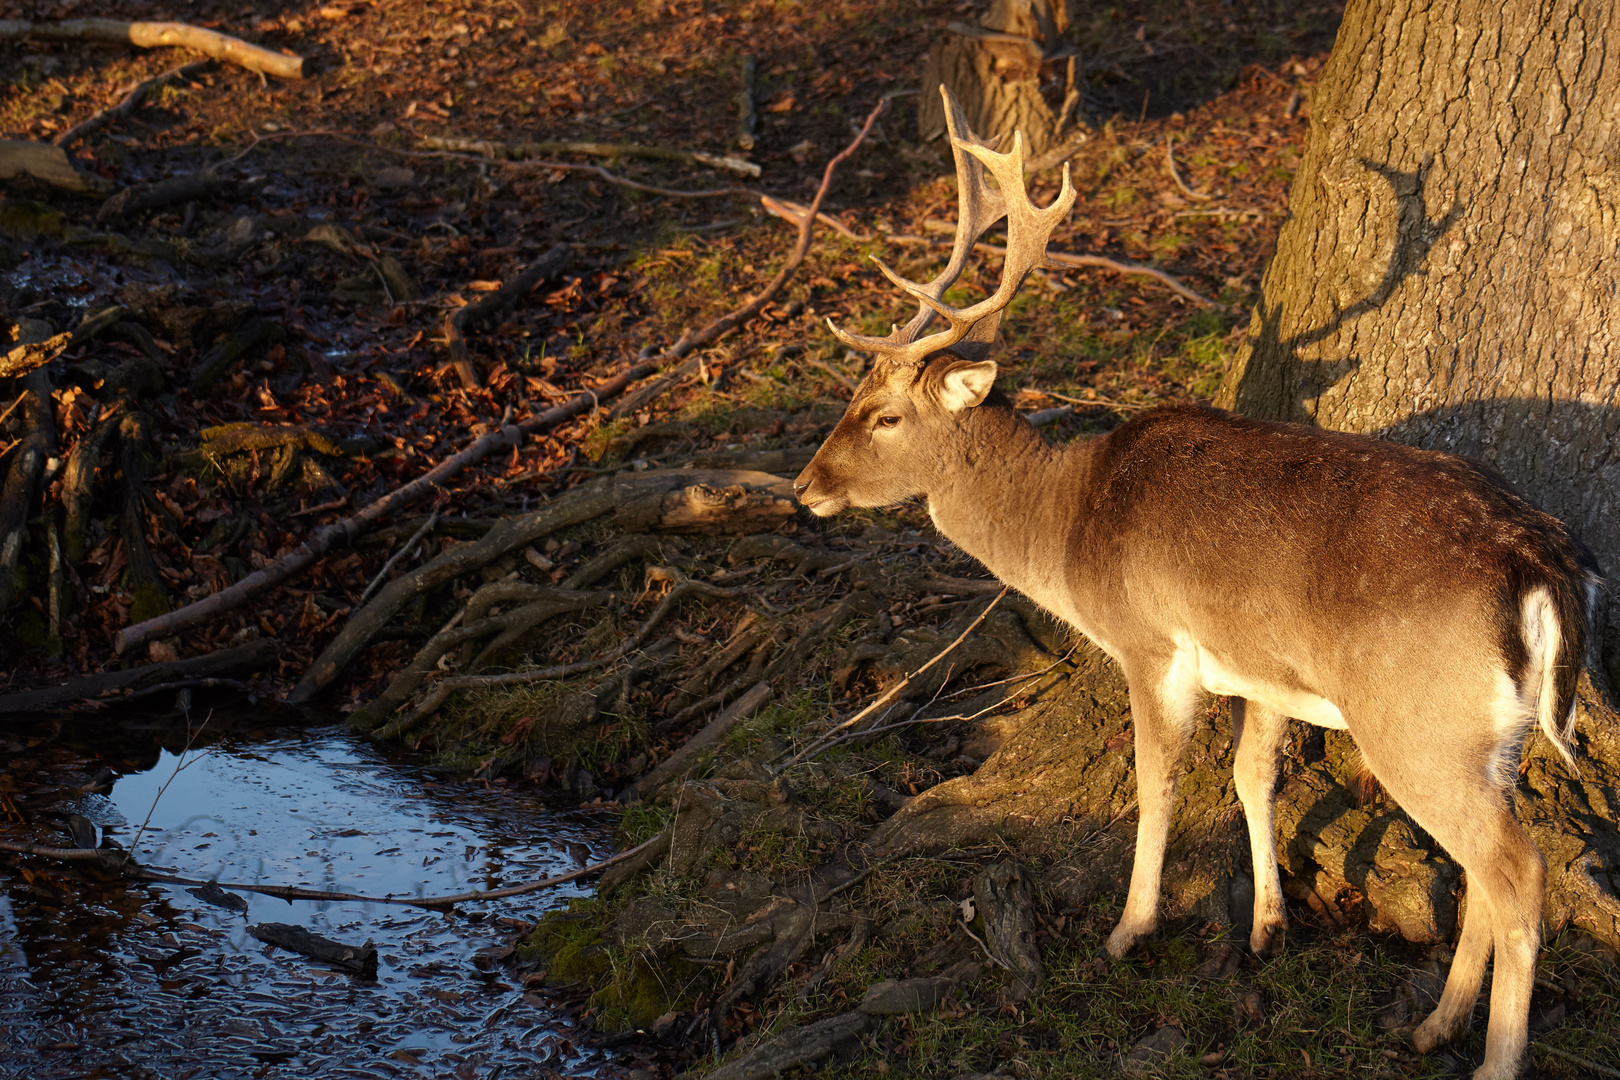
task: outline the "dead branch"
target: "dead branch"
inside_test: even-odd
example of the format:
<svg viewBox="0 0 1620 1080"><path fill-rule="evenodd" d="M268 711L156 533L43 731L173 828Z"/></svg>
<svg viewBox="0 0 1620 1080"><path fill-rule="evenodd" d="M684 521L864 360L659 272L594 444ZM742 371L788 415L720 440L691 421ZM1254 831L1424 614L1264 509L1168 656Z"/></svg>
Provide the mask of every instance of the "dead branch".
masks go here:
<svg viewBox="0 0 1620 1080"><path fill-rule="evenodd" d="M362 606L379 587L387 576L394 568L438 522L439 514L434 511L404 545L394 552L368 585L356 603L357 607Z"/></svg>
<svg viewBox="0 0 1620 1080"><path fill-rule="evenodd" d="M541 282L555 278L565 270L571 258L571 250L567 244L559 244L537 259L517 275L504 283L498 290L456 310L445 319L443 329L451 364L466 389L477 388L481 383L473 366L464 335L467 327L511 306Z"/></svg>
<svg viewBox="0 0 1620 1080"><path fill-rule="evenodd" d="M139 48L178 47L257 72L285 79L302 79L304 58L272 51L225 34L179 22L129 22L92 18L45 22L22 20L0 20L0 40L34 39L64 41L90 41L132 45Z"/></svg>
<svg viewBox="0 0 1620 1080"><path fill-rule="evenodd" d="M56 431L52 412L51 385L46 371L36 370L24 376L20 384L28 397L23 414L23 433L0 492L0 614L9 607L17 587L28 518L34 506L35 495L47 462L56 452Z"/></svg>
<svg viewBox="0 0 1620 1080"><path fill-rule="evenodd" d="M115 651L121 654L154 638L200 625L299 574L335 548L348 544L374 526L379 520L429 494L450 477L494 451L518 445L524 437L550 429L596 406L601 398L617 394L633 382L657 370L654 362L636 365L604 383L530 419L486 434L415 480L400 487L347 518L317 530L311 538L280 559L217 593L167 614L123 629L115 638Z"/></svg>
<svg viewBox="0 0 1620 1080"><path fill-rule="evenodd" d="M78 677L52 687L0 696L0 714L46 712L62 709L83 702L95 702L113 695L137 695L155 686L201 679L233 676L261 670L275 660L280 646L274 639L259 639L243 645L184 659Z"/></svg>
<svg viewBox="0 0 1620 1080"><path fill-rule="evenodd" d="M124 188L106 200L97 211L96 220L99 225L115 224L130 216L178 203L192 202L207 198L217 193L231 191L240 186L237 182L222 178L212 171L205 171L171 178L151 184L136 185Z"/></svg>
<svg viewBox="0 0 1620 1080"><path fill-rule="evenodd" d="M718 745L735 726L750 717L769 702L774 693L767 681L761 680L753 685L747 692L684 744L680 749L660 763L620 796L620 801L627 802L649 795L690 768L699 754Z"/></svg>
<svg viewBox="0 0 1620 1080"><path fill-rule="evenodd" d="M638 855L658 841L656 837L605 859L570 872L515 886L436 897L377 896L296 887L207 881L132 865L129 852L110 849L64 849L0 840L0 851L72 861L97 861L141 880L198 887L212 884L221 889L266 895L288 900L341 901L379 903L430 908L446 908L458 904L508 898L570 883L595 874Z"/></svg>
<svg viewBox="0 0 1620 1080"><path fill-rule="evenodd" d="M213 60L200 60L179 66L136 85L130 89L121 101L92 115L55 138L53 144L59 147L67 147L116 119L130 115L152 91L174 82L187 80L212 64Z"/></svg>
<svg viewBox="0 0 1620 1080"><path fill-rule="evenodd" d="M22 140L0 140L0 182L14 180L30 181L74 193L87 193L109 190L111 185L97 176L83 174L77 171L70 162L63 148L49 144Z"/></svg>
<svg viewBox="0 0 1620 1080"><path fill-rule="evenodd" d="M861 722L898 696L911 682L931 668L956 648L976 629L1007 594L1009 587L1003 585L1000 590L980 614L948 645L927 662L892 687L871 704L822 734L809 746L772 771L779 774L826 748L839 733Z"/></svg>
<svg viewBox="0 0 1620 1080"><path fill-rule="evenodd" d="M472 154L493 160L528 161L557 154L572 154L608 158L633 158L667 160L711 167L756 179L762 174L757 164L727 155L716 155L664 147L582 141L508 144L467 138L423 136L418 139L418 145L427 149Z"/></svg>
<svg viewBox="0 0 1620 1080"><path fill-rule="evenodd" d="M51 336L39 341L15 344L0 360L0 379L16 377L50 362L75 345L88 340L118 320L124 312L124 307L114 306L90 314L73 330Z"/></svg>
<svg viewBox="0 0 1620 1080"><path fill-rule="evenodd" d="M1166 138L1166 162L1170 176L1180 191L1187 197L1196 201L1211 201L1214 196L1196 191L1184 182L1177 169L1173 153L1174 135L1169 133Z"/></svg>
<svg viewBox="0 0 1620 1080"><path fill-rule="evenodd" d="M375 979L378 969L377 949L368 942L365 946L350 946L311 932L301 926L279 923L262 923L248 927L248 933L262 942L316 959L369 979Z"/></svg>
<svg viewBox="0 0 1620 1080"><path fill-rule="evenodd" d="M1183 284L1172 276L1155 268L1132 263L1127 263L1096 255L1075 255L1047 250L1046 257L1052 262L1071 267L1107 269L1119 274L1151 277L1184 298L1201 306L1213 306L1213 302ZM884 238L896 243L950 248L950 242L933 240L926 237L901 234L889 234ZM984 254L1005 256L1005 248L999 245L981 242L974 244L974 250ZM945 222L925 222L926 227L948 229L954 233L956 226Z"/></svg>
<svg viewBox="0 0 1620 1080"><path fill-rule="evenodd" d="M765 210L775 216L796 226L801 227L808 208L796 203L761 194L760 201ZM826 213L820 213L816 219L845 238L859 242L869 240L873 237L855 233L841 222Z"/></svg>
<svg viewBox="0 0 1620 1080"><path fill-rule="evenodd" d="M555 616L609 604L617 599L617 594L609 591L588 593L517 583L522 584L531 595L528 603L498 616L481 617L473 611L471 601L463 625L442 631L421 648L411 662L396 674L384 692L350 716L350 724L359 729L371 727L370 717L380 719L405 704L420 685L436 670L441 659L459 648L495 635L505 637L515 631L521 633Z"/></svg>
<svg viewBox="0 0 1620 1080"><path fill-rule="evenodd" d="M685 581L673 588L640 628L612 650L592 659L544 668L528 669L491 675L468 675L447 677L435 683L433 689L408 713L375 734L378 739L396 737L434 715L452 694L467 689L515 686L567 678L606 666L634 652L683 598L694 593L720 598L733 598L744 593L744 589L726 589L698 581ZM350 725L358 726L351 713Z"/></svg>

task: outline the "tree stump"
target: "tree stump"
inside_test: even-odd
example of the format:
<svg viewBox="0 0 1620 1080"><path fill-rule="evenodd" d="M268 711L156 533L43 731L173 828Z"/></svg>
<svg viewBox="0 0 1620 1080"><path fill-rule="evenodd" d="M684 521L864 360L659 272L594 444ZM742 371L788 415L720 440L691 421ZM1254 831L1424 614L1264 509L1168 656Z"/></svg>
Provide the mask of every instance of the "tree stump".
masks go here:
<svg viewBox="0 0 1620 1080"><path fill-rule="evenodd" d="M947 132L939 88L943 84L958 97L972 130L983 138L1002 136L1001 150L1010 149L1013 131L1022 131L1030 159L1039 158L1058 143L1073 124L1080 98L1074 84L1074 58L1063 51L1062 37L1069 27L1066 5L1058 0L996 0L977 26L953 22L931 47L922 83L918 118L919 140L927 144L939 139ZM1043 94L1043 83L1056 80L1054 66L1067 55L1066 86L1055 108Z"/></svg>

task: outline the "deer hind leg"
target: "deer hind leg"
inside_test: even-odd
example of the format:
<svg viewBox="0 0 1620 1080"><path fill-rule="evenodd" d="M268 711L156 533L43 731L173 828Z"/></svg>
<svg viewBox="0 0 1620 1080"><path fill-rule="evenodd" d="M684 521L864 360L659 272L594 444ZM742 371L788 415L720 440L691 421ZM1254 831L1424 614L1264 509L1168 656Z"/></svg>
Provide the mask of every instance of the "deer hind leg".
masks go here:
<svg viewBox="0 0 1620 1080"><path fill-rule="evenodd" d="M1274 710L1242 698L1233 698L1231 705L1235 748L1234 780L1249 828L1255 888L1254 916L1250 942L1254 954L1274 957L1285 944L1287 922L1276 855L1274 804L1278 766L1287 731L1287 718Z"/></svg>
<svg viewBox="0 0 1620 1080"><path fill-rule="evenodd" d="M1175 799L1177 771L1187 737L1203 694L1184 666L1171 662L1152 674L1157 677L1144 678L1136 671L1128 671L1134 739L1139 812L1138 836L1128 896L1122 918L1108 939L1107 948L1112 957L1120 957L1157 928L1162 866Z"/></svg>
<svg viewBox="0 0 1620 1080"><path fill-rule="evenodd" d="M1546 864L1513 815L1503 781L1492 768L1492 747L1469 746L1469 739L1435 738L1418 750L1382 745L1355 732L1364 757L1399 804L1461 864L1467 874L1468 912L1454 962L1438 1007L1414 1032L1414 1045L1426 1052L1465 1031L1478 994L1485 964L1495 954L1485 1059L1474 1080L1511 1080L1519 1075L1528 1045L1528 1015L1539 941Z"/></svg>

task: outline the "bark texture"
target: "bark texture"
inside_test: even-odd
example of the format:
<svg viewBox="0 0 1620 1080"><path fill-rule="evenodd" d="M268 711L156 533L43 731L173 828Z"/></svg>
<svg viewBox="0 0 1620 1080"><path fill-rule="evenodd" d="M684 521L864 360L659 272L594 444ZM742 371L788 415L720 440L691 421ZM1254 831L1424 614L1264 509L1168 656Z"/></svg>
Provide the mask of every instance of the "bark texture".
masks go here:
<svg viewBox="0 0 1620 1080"><path fill-rule="evenodd" d="M945 138L946 123L938 87L947 86L961 103L971 129L982 137L1004 136L999 148L1009 151L1014 130L1023 132L1028 155L1038 159L1060 139L1079 99L1073 92L1055 109L1042 95L1043 68L1053 57L1068 26L1067 9L1062 0L996 0L976 27L954 22L931 47L923 79L918 113L919 137L924 142ZM949 145L940 144L948 155Z"/></svg>
<svg viewBox="0 0 1620 1080"><path fill-rule="evenodd" d="M1311 134L1246 345L1230 371L1216 403L1256 417L1316 423L1488 460L1538 504L1572 524L1611 574L1620 570L1620 450L1613 440L1620 423L1620 349L1620 67L1604 61L1620 49L1620 9L1567 2L1352 0L1313 100Z"/></svg>
<svg viewBox="0 0 1620 1080"><path fill-rule="evenodd" d="M1620 47L1620 9L1567 2L1351 0L1312 104L1312 130L1246 343L1229 370L1216 403L1248 415L1360 432L1484 460L1498 467L1523 494L1574 526L1610 574L1620 572L1620 449L1616 445L1620 374L1620 67L1607 61ZM1290 893L1328 903L1346 888L1365 898L1378 924L1418 939L1448 935L1455 916L1456 872L1432 842L1377 808L1358 808L1345 798L1342 772L1330 762L1289 776L1277 822ZM1594 689L1583 688L1578 726L1579 777L1552 760L1541 737L1532 738L1515 809L1548 861L1547 928L1573 925L1620 946L1620 836L1614 824L1620 784L1620 721ZM1611 605L1602 664L1613 682L1620 651ZM1286 792L1303 782L1321 790L1318 805L1290 804Z"/></svg>

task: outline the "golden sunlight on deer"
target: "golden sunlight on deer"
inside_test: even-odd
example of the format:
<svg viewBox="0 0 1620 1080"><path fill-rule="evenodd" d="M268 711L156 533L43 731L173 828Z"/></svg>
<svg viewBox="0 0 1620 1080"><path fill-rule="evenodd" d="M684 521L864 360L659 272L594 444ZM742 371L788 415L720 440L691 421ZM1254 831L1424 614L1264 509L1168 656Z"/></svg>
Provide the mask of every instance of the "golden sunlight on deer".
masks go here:
<svg viewBox="0 0 1620 1080"><path fill-rule="evenodd" d="M1596 562L1567 527L1514 494L1492 468L1460 458L1362 437L1180 405L1154 409L1099 439L1050 446L993 387L997 366L988 356L1002 312L1027 274L1046 264L1046 240L1076 198L1067 178L1051 207L1035 208L1024 189L1022 139L1002 154L974 136L947 92L946 109L959 180L959 231L946 270L923 286L883 272L920 303L916 317L883 339L833 332L876 360L837 427L794 484L801 502L819 516L922 496L938 529L1004 581L1082 631L1117 661L1130 683L1141 816L1128 900L1107 947L1117 957L1156 929L1162 867L1181 752L1208 694L1232 695L1236 784L1249 826L1257 887L1251 948L1266 954L1281 948L1287 926L1275 854L1272 805L1288 717L1349 730L1376 779L1466 868L1470 902L1444 995L1413 1037L1425 1053L1465 1030L1493 949L1496 955L1485 1058L1475 1080L1516 1077L1527 1054L1528 1013L1539 943L1545 862L1511 813L1511 792L1522 743L1537 724L1569 762L1573 706L1600 581ZM943 302L978 237L1005 216L1008 241L1003 279L990 298L960 309ZM937 315L946 328L923 336Z"/></svg>

